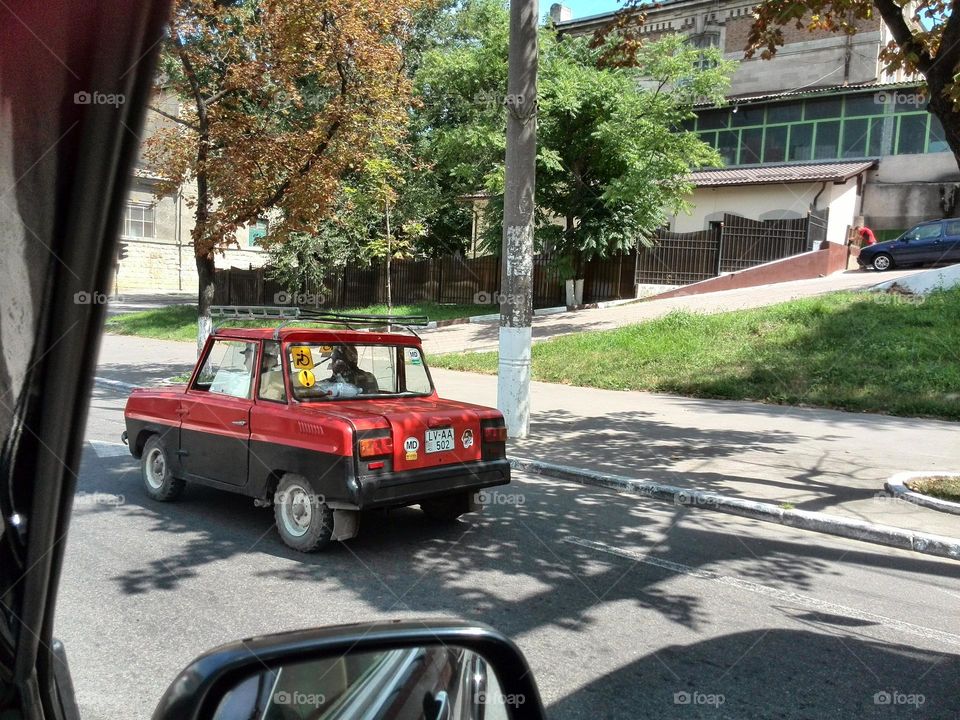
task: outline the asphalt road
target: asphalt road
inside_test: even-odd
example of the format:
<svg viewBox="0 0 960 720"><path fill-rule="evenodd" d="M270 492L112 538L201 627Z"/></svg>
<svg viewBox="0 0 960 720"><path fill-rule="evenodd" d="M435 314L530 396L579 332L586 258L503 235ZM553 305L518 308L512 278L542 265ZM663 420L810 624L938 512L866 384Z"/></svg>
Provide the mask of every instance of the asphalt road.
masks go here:
<svg viewBox="0 0 960 720"><path fill-rule="evenodd" d="M695 509L687 509L522 475L482 514L445 526L428 523L416 508L363 517L360 537L318 555L303 556L285 548L272 530L272 513L236 496L191 486L181 501L167 505L150 501L141 489L138 466L117 444L122 425L122 394L98 387L93 400L59 603L56 633L65 642L84 719L148 717L167 684L195 655L216 644L256 634L311 626L400 617L461 616L495 625L515 639L530 661L551 718L960 718L960 672L960 564Z"/></svg>

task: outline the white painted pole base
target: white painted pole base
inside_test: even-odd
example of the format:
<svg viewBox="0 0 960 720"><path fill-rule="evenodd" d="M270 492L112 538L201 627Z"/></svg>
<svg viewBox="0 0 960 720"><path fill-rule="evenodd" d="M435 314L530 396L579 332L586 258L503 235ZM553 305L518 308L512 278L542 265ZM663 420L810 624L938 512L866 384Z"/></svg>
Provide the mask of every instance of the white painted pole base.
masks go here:
<svg viewBox="0 0 960 720"><path fill-rule="evenodd" d="M503 413L509 438L524 438L528 436L530 419L529 392L531 369L531 347L532 333L530 327L507 327L501 326L499 332L499 347L498 398L497 407Z"/></svg>

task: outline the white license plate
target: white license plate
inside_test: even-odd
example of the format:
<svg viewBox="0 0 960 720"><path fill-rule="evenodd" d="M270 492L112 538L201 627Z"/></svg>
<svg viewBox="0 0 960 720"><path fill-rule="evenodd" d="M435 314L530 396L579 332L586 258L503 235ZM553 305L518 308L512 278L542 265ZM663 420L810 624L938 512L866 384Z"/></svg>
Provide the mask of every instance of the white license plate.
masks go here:
<svg viewBox="0 0 960 720"><path fill-rule="evenodd" d="M427 430L425 437L425 451L427 454L440 452L451 451L454 449L454 433L452 428L443 428L441 429Z"/></svg>

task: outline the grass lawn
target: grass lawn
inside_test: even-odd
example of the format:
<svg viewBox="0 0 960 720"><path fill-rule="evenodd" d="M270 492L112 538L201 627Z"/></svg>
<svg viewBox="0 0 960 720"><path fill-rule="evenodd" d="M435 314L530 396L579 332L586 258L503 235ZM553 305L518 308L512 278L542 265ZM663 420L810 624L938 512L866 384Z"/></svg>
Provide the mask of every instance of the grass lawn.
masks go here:
<svg viewBox="0 0 960 720"><path fill-rule="evenodd" d="M936 476L938 477L920 478L911 481L907 483L907 487L913 491L944 500L955 502L960 502L960 476Z"/></svg>
<svg viewBox="0 0 960 720"><path fill-rule="evenodd" d="M195 305L175 305L157 309L137 312L112 317L107 320L105 330L110 333L182 341L195 341L197 330L197 311ZM495 306L481 305L426 304L394 306L392 314L398 316L427 315L430 320L454 319L498 311ZM387 314L387 309L384 304L341 310L346 313ZM262 321L234 322L230 326L258 327L268 323Z"/></svg>
<svg viewBox="0 0 960 720"><path fill-rule="evenodd" d="M614 330L563 336L532 346L533 378L542 381L611 389L657 391L698 397L747 400L960 420L960 292L958 288L919 300L879 293L840 293L793 301L765 308L711 315L676 312L657 320ZM432 357L432 366L494 374L497 370L497 353L463 353Z"/></svg>

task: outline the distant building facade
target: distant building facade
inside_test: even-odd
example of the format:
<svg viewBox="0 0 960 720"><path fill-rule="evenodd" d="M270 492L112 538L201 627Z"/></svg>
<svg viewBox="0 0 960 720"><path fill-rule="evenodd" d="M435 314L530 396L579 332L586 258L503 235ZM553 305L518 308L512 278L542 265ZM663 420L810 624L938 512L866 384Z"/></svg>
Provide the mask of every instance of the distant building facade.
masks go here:
<svg viewBox="0 0 960 720"><path fill-rule="evenodd" d="M173 195L156 196L155 189L160 178L139 158L131 182L120 233L126 257L117 263L113 290L123 293L150 291L198 291L198 279L192 243L193 211L188 202L196 190L190 185L183 186ZM257 242L266 232L266 219L236 232L237 246L228 248L216 258L216 267L260 267L266 262L266 254ZM156 94L151 102L169 114L177 115L179 106L175 97ZM155 112L148 110L144 132L145 138L170 122Z"/></svg>
<svg viewBox="0 0 960 720"><path fill-rule="evenodd" d="M783 27L785 43L772 60L743 59L755 3L738 0L667 0L648 9L644 31L652 40L666 33L685 33L700 47L719 47L728 59L738 61L725 108L703 108L688 128L717 149L726 162L723 169L702 169L694 174L693 214L673 217L670 229L679 232L707 229L726 212L760 220L805 217L809 211L828 211L827 240L845 242L847 229L861 218L882 237L890 237L920 221L949 214L960 187L960 173L938 120L925 110L926 100L915 78L884 74L877 56L892 37L879 18L861 22L855 37ZM611 20L611 13L578 19L556 4L550 13L560 33L590 34Z"/></svg>

